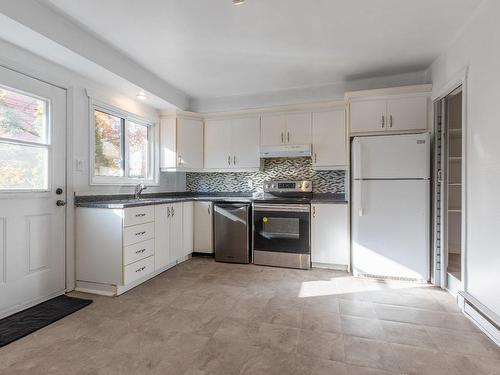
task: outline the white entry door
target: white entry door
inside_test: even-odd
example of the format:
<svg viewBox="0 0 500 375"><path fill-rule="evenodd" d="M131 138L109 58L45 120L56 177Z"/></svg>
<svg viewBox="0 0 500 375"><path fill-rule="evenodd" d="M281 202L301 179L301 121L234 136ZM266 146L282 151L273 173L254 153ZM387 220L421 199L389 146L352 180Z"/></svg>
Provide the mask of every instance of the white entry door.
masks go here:
<svg viewBox="0 0 500 375"><path fill-rule="evenodd" d="M6 316L64 292L65 288L65 243L66 157L65 147L66 133L66 91L62 89L4 68L0 66L0 318Z"/></svg>

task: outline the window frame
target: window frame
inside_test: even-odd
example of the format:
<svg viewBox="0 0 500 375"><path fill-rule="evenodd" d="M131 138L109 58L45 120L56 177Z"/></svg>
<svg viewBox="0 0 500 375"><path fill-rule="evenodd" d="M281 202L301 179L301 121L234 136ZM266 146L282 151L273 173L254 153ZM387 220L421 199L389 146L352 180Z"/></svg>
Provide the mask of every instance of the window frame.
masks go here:
<svg viewBox="0 0 500 375"><path fill-rule="evenodd" d="M91 186L102 185L129 186L133 186L139 184L144 184L150 186L158 186L159 174L157 168L159 164L158 129L158 124L130 113L126 111L91 98L89 98L90 137L89 154L89 173ZM96 127L95 118L95 111L99 111L124 119L122 127L123 135L122 142L123 148L122 152L123 160L123 176L100 176L95 174L95 131ZM148 127L148 176L145 178L128 177L129 169L129 156L128 125L131 122Z"/></svg>
<svg viewBox="0 0 500 375"><path fill-rule="evenodd" d="M24 140L6 137L0 137L0 142L4 144L9 144L17 146L28 147L43 149L47 150L47 166L45 179L46 187L38 189L29 188L27 189L12 188L8 189L0 189L0 194L8 193L13 194L41 193L44 194L52 191L53 171L53 143L52 103L50 99L24 90L8 86L4 84L0 84L0 89L2 89L23 95L45 102L46 108L45 119L46 123L45 136L45 142Z"/></svg>

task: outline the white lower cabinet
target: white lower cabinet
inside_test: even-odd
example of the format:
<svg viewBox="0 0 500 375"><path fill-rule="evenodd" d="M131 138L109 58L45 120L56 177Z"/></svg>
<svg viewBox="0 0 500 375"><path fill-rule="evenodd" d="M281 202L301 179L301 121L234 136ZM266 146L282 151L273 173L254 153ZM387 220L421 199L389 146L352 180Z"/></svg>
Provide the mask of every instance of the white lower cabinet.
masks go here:
<svg viewBox="0 0 500 375"><path fill-rule="evenodd" d="M150 206L143 206L121 209L95 208L76 208L76 262L77 290L106 295L118 295L143 282L183 260L193 251L193 202L181 202L169 204Z"/></svg>
<svg viewBox="0 0 500 375"><path fill-rule="evenodd" d="M109 295L118 295L152 276L155 270L155 219L153 206L143 206L121 209L95 208L76 208L76 289L81 291Z"/></svg>
<svg viewBox="0 0 500 375"><path fill-rule="evenodd" d="M194 243L194 204L192 201L182 202L183 214L183 250L182 254L184 257L188 256L193 253Z"/></svg>
<svg viewBox="0 0 500 375"><path fill-rule="evenodd" d="M155 253L155 242L154 238L149 240L145 241L124 247L124 265L128 265L135 262L147 257L153 256Z"/></svg>
<svg viewBox="0 0 500 375"><path fill-rule="evenodd" d="M212 202L195 201L194 204L194 252L203 253L208 253L210 254L214 252L213 243L213 206Z"/></svg>
<svg viewBox="0 0 500 375"><path fill-rule="evenodd" d="M155 259L153 255L144 259L138 261L134 263L128 265L124 267L124 284L126 285L138 280L145 276L146 276L154 272L155 268Z"/></svg>
<svg viewBox="0 0 500 375"><path fill-rule="evenodd" d="M311 256L313 266L320 267L344 270L348 270L350 265L350 248L348 210L348 204L325 204L312 204L311 241Z"/></svg>
<svg viewBox="0 0 500 375"><path fill-rule="evenodd" d="M159 233L155 238L155 270L160 270L172 264L174 264L183 257L183 227L183 203L174 203L155 206L155 232Z"/></svg>

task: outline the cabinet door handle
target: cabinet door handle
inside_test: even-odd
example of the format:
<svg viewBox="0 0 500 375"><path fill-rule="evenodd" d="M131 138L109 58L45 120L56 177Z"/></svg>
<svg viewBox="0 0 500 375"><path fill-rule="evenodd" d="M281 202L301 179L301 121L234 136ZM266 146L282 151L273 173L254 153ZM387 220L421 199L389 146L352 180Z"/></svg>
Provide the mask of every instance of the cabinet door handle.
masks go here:
<svg viewBox="0 0 500 375"><path fill-rule="evenodd" d="M208 205L208 212L209 216L211 212L210 208L210 205Z"/></svg>
<svg viewBox="0 0 500 375"><path fill-rule="evenodd" d="M143 266L138 269L134 271L136 272L143 272L141 271L145 270L146 267L144 266Z"/></svg>
<svg viewBox="0 0 500 375"><path fill-rule="evenodd" d="M136 216L134 217L143 217L147 215L144 213L139 213L134 215Z"/></svg>
<svg viewBox="0 0 500 375"><path fill-rule="evenodd" d="M392 128L393 124L393 117L394 116L390 115L389 120L389 127Z"/></svg>
<svg viewBox="0 0 500 375"><path fill-rule="evenodd" d="M317 161L317 155L318 154L314 153L314 162L316 165Z"/></svg>
<svg viewBox="0 0 500 375"><path fill-rule="evenodd" d="M172 212L171 216L174 217L175 212L174 207L171 207L171 214Z"/></svg>
<svg viewBox="0 0 500 375"><path fill-rule="evenodd" d="M170 217L170 207L167 207L167 217Z"/></svg>
<svg viewBox="0 0 500 375"><path fill-rule="evenodd" d="M291 142L290 141L290 134L291 133L287 132L287 143Z"/></svg>
<svg viewBox="0 0 500 375"><path fill-rule="evenodd" d="M147 249L143 249L135 251L136 254L144 253L146 250Z"/></svg>
<svg viewBox="0 0 500 375"><path fill-rule="evenodd" d="M281 132L281 142L284 143L284 134L285 133Z"/></svg>
<svg viewBox="0 0 500 375"><path fill-rule="evenodd" d="M314 205L313 207L313 218L317 217L316 216L316 210Z"/></svg>
<svg viewBox="0 0 500 375"><path fill-rule="evenodd" d="M383 115L382 114L381 127L384 128L385 124L385 116Z"/></svg>
<svg viewBox="0 0 500 375"><path fill-rule="evenodd" d="M136 232L135 235L137 236L141 236L145 234L147 232L143 231L141 232Z"/></svg>
<svg viewBox="0 0 500 375"><path fill-rule="evenodd" d="M233 165L236 165L236 156L233 156Z"/></svg>
<svg viewBox="0 0 500 375"><path fill-rule="evenodd" d="M228 165L232 164L231 163L231 157L232 156L228 155Z"/></svg>

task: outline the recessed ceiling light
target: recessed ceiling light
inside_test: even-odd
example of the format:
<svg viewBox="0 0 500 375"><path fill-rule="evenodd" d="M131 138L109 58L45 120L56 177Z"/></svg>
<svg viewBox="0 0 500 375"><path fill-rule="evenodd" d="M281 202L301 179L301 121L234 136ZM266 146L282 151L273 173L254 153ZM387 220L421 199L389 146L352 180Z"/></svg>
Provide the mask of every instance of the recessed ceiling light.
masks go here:
<svg viewBox="0 0 500 375"><path fill-rule="evenodd" d="M240 5L245 3L245 0L232 0L233 5Z"/></svg>
<svg viewBox="0 0 500 375"><path fill-rule="evenodd" d="M141 100L145 100L147 99L147 95L146 97L145 93L142 92L136 95L137 99Z"/></svg>

